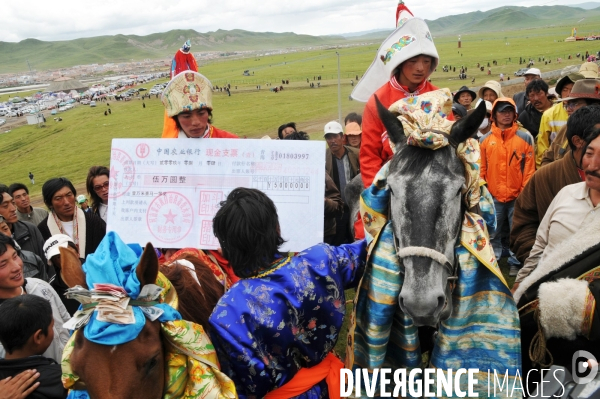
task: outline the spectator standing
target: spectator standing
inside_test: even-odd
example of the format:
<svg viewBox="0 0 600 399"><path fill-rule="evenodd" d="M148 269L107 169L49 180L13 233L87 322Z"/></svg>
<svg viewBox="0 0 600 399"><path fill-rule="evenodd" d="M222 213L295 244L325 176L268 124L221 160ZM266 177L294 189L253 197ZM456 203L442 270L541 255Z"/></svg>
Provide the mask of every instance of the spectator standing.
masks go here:
<svg viewBox="0 0 600 399"><path fill-rule="evenodd" d="M345 127L346 130L345 135L349 146L359 150L361 145L361 140L362 132L361 128L359 124L355 122L348 122Z"/></svg>
<svg viewBox="0 0 600 399"><path fill-rule="evenodd" d="M323 242L331 245L335 242L336 234L336 218L343 215L344 208L344 204L340 193L334 182L326 172L325 177L325 187L324 210L324 237ZM302 131L293 133L284 137L284 140L309 140L309 135Z"/></svg>
<svg viewBox="0 0 600 399"><path fill-rule="evenodd" d="M525 91L517 93L512 97L515 103L517 108L517 113L521 113L524 109L529 100ZM525 89L532 80L541 79L541 71L537 68L531 68L525 72L524 77L524 83ZM537 131L535 134L537 135Z"/></svg>
<svg viewBox="0 0 600 399"><path fill-rule="evenodd" d="M325 166L327 174L332 178L341 195L344 205L344 210L343 215L336 217L336 239L333 245L339 245L353 241L349 226L350 220L349 208L346 202L345 195L345 186L359 173L359 154L357 149L344 145L344 135L342 126L336 121L331 121L325 125L324 132L324 137L328 146L326 153L326 162Z"/></svg>
<svg viewBox="0 0 600 399"><path fill-rule="evenodd" d="M530 179L516 201L513 220L513 227L511 231L511 248L520 262L524 263L529 256L531 250L536 240L536 234L541 222L554 198L563 187L580 182L585 179L581 166L581 161L585 147L594 126L600 126L600 104L583 107L572 114L567 121L566 135L569 147L565 156L539 169ZM526 273L517 278L517 284L525 277Z"/></svg>
<svg viewBox="0 0 600 399"><path fill-rule="evenodd" d="M91 209L93 214L100 217L105 223L107 222L108 206L109 193L110 173L108 168L104 166L92 166L89 170L86 182L88 194L92 200Z"/></svg>
<svg viewBox="0 0 600 399"><path fill-rule="evenodd" d="M466 86L462 86L454 95L453 99L454 103L461 104L466 110L470 109L473 102L477 96L477 94Z"/></svg>
<svg viewBox="0 0 600 399"><path fill-rule="evenodd" d="M0 185L0 216L3 217L11 232L11 237L15 240L22 250L30 251L39 256L45 262L46 260L43 251L43 236L37 227L31 223L18 220L17 212L17 208L14 200L8 191L8 187L4 185Z"/></svg>
<svg viewBox="0 0 600 399"><path fill-rule="evenodd" d="M17 210L17 216L20 221L25 221L33 224L37 226L49 213L44 209L31 206L28 187L21 183L14 183L9 186L9 193L14 199Z"/></svg>
<svg viewBox="0 0 600 399"><path fill-rule="evenodd" d="M495 81L491 80L485 83L478 91L478 97L486 101L488 101L492 104L499 98L504 96L501 90L501 84Z"/></svg>
<svg viewBox="0 0 600 399"><path fill-rule="evenodd" d="M89 206L87 197L84 196L86 195L80 194L82 195L78 195L76 201L78 202L77 203L84 212L91 212L91 208Z"/></svg>
<svg viewBox="0 0 600 399"><path fill-rule="evenodd" d="M33 399L64 399L67 395L67 390L63 387L61 379L62 373L61 366L56 360L43 356L54 340L54 320L52 316L52 307L48 301L36 295L21 295L5 300L0 309L0 342L6 350L5 358L0 360L0 379L17 376L18 374L28 370L35 370L39 373L38 384L35 390L27 397Z"/></svg>
<svg viewBox="0 0 600 399"><path fill-rule="evenodd" d="M530 132L534 139L538 136L541 120L543 113L550 108L553 104L548 98L548 84L544 81L540 79L533 80L527 85L526 92L529 102L525 107L525 109L519 113L518 120L526 130Z"/></svg>
<svg viewBox="0 0 600 399"><path fill-rule="evenodd" d="M106 224L101 218L93 214L84 212L75 205L76 190L72 184L68 179L63 177L51 179L45 182L42 188L43 199L46 205L50 210L50 215L38 225L43 239L46 240L56 234L67 234L79 248L79 257L84 260L87 255L94 252L100 243L104 236L106 231Z"/></svg>
<svg viewBox="0 0 600 399"><path fill-rule="evenodd" d="M569 117L580 108L588 105L600 103L600 92L597 91L598 80L586 78L576 81L568 97L562 99L562 103ZM551 144L549 149L546 151L542 160L542 165L550 163L561 158L566 154L568 147L568 141L566 137L566 128L560 130L555 139Z"/></svg>
<svg viewBox="0 0 600 399"><path fill-rule="evenodd" d="M290 122L279 126L278 131L278 137L280 140L285 138L289 135L293 133L297 132L296 124L294 122Z"/></svg>
<svg viewBox="0 0 600 399"><path fill-rule="evenodd" d="M539 133L536 142L536 168L542 167L544 154L548 149L559 133L562 129L566 129L566 125L569 114L565 108L564 103L559 101L543 113L540 123ZM582 74L574 73L563 77L558 81L555 90L558 96L562 99L568 98L575 82L585 78Z"/></svg>
<svg viewBox="0 0 600 399"><path fill-rule="evenodd" d="M533 143L533 137L516 123L517 115L514 101L509 98L499 98L492 106L492 127L490 132L481 138L481 178L487 182L489 191L493 197L496 212L497 224L495 231L491 232L490 239L496 258L500 260L502 253L501 235L503 224L507 222L512 230L514 205L516 200L535 170L535 165ZM510 266L510 276L516 276L520 263L512 253L508 262Z"/></svg>
<svg viewBox="0 0 600 399"><path fill-rule="evenodd" d="M34 177L33 173L31 172L30 171L28 175L30 180L32 184L35 184Z"/></svg>
<svg viewBox="0 0 600 399"><path fill-rule="evenodd" d="M15 241L11 238L0 234L0 279L0 307L2 307L2 303L8 299L28 294L35 295L41 297L50 303L54 322L53 331L54 336L52 342L42 356L51 358L58 362L61 361L62 353L64 347L69 337L68 331L63 328L63 323L69 320L70 316L62 304L57 294L47 282L34 278L25 278L23 274L23 264L22 260L18 254ZM5 358L5 353L4 348L0 345L0 358Z"/></svg>

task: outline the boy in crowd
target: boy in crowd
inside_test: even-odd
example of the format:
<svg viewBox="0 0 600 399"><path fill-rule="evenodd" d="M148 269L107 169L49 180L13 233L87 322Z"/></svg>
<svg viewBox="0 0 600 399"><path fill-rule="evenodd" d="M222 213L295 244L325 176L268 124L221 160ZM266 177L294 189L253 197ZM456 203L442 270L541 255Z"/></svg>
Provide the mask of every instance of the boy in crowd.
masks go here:
<svg viewBox="0 0 600 399"><path fill-rule="evenodd" d="M65 398L67 393L61 382L61 367L55 360L42 356L51 344L54 338L52 309L48 301L35 295L22 295L4 301L0 309L0 341L6 350L5 358L0 360L0 379L16 376L24 371L35 369L39 374L37 381L38 385L36 389L29 394L28 398L38 399Z"/></svg>

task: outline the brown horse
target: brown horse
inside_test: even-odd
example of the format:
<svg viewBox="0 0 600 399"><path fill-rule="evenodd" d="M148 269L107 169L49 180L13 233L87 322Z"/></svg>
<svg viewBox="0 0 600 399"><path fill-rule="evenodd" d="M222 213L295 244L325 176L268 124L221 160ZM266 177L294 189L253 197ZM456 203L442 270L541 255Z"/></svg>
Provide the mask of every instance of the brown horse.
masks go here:
<svg viewBox="0 0 600 399"><path fill-rule="evenodd" d="M159 321L151 321L147 319L144 327L137 338L127 343L110 347L88 341L82 332L76 335L74 348L71 357L71 366L74 373L79 376L78 389L86 389L92 399L142 399L162 398L165 385L165 357L163 340L161 338L161 325ZM177 265L161 268L176 290L179 298L179 309L184 319L198 323L207 329L209 316L217 301L223 293L223 289L208 267L203 266L200 261L188 258L195 266L200 286L188 273L188 269ZM63 279L69 287L77 285L87 287L85 276L78 255L69 248L60 248ZM148 242L135 271L141 285L152 284L156 281L159 270L158 259L152 245Z"/></svg>

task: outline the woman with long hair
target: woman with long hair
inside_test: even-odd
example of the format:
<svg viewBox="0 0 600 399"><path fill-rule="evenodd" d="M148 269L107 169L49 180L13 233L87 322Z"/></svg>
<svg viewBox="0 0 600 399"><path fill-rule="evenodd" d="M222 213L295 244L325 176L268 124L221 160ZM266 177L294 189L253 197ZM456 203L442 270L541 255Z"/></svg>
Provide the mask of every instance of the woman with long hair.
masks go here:
<svg viewBox="0 0 600 399"><path fill-rule="evenodd" d="M91 208L93 213L103 219L106 224L107 220L109 187L109 169L104 166L92 166L89 170L86 182L87 191L91 199Z"/></svg>

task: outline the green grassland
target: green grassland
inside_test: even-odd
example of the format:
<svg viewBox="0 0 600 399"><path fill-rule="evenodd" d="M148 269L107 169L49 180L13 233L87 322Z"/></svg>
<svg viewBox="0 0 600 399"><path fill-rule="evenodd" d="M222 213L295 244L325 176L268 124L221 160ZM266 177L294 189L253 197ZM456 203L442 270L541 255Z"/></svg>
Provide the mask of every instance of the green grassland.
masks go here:
<svg viewBox="0 0 600 399"><path fill-rule="evenodd" d="M251 138L276 134L277 125L294 120L315 138L319 138L322 127L328 120L337 119L337 50L340 55L343 116L352 111L362 112L363 104L347 99L352 89L350 81L363 74L373 60L378 46L368 45L336 49L301 52L209 62L199 59L200 69L217 87L229 83L232 87L231 98L223 92L216 92L213 97L215 126ZM53 176L63 175L78 183L84 182L89 165L108 163L111 138L160 137L163 119L163 109L159 99L146 100L147 107L143 109L140 100L111 103L112 115L103 116L105 104L101 103L95 108L80 106L61 115L63 122L54 122L50 117L45 127L29 126L20 127L0 136L0 152L9 161L0 172L0 182L24 181L29 171L33 171L39 183ZM500 73L510 76L521 67L518 62L519 57L538 59L543 56L553 60L552 64L535 63L543 72L581 62L576 60L567 60L567 55L585 51L596 52L600 47L600 41L564 43L564 28L546 27L524 31L504 32L501 37L494 33L462 35L462 49L457 49L456 37L436 37L435 41L440 55L440 63L459 67L463 65L468 68L469 80L457 80L457 73L443 73L440 67L432 76L432 82L439 87L448 87L453 90L465 84L472 87L481 85L488 79L497 79ZM477 62L484 64L497 60L499 65L491 67L493 74L489 75L476 69ZM269 92L269 88L280 85L283 78L291 81L280 93ZM40 194L41 184L37 184L31 189L34 197ZM321 83L321 88L310 89L306 79L316 84ZM250 70L251 76L242 76L243 70ZM559 65L555 62L557 57L563 57L563 62ZM5 101L8 95L1 95L0 101ZM320 74L322 81L312 80Z"/></svg>

